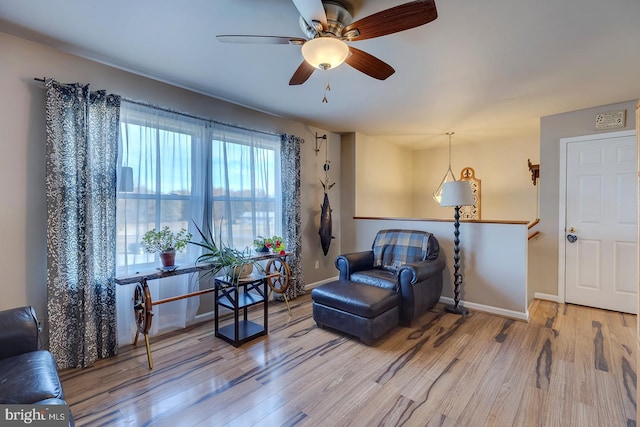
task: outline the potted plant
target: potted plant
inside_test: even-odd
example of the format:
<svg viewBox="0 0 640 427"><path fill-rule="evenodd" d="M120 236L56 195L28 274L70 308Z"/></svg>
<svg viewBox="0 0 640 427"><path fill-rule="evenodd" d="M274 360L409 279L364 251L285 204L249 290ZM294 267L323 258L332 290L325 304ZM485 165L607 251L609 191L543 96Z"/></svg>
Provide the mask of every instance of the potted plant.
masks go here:
<svg viewBox="0 0 640 427"><path fill-rule="evenodd" d="M145 233L141 242L142 248L149 253L159 253L163 267L171 267L175 265L175 255L176 251L183 251L193 236L183 228L176 233L172 232L168 226L164 226L161 230L150 230Z"/></svg>
<svg viewBox="0 0 640 427"><path fill-rule="evenodd" d="M285 245L283 241L282 237L277 236L273 236L270 238L265 238L261 236L258 236L253 243L256 252L265 253L271 251L282 254L285 252Z"/></svg>
<svg viewBox="0 0 640 427"><path fill-rule="evenodd" d="M263 253L268 253L270 250L271 245L272 247L272 240L269 238L265 238L261 236L257 236L257 237L253 242L254 248L256 252Z"/></svg>
<svg viewBox="0 0 640 427"><path fill-rule="evenodd" d="M278 236L273 236L271 240L272 240L272 245L271 249L274 253L278 253L284 255L286 246L285 245L283 240L282 237Z"/></svg>
<svg viewBox="0 0 640 427"><path fill-rule="evenodd" d="M196 259L196 263L207 263L211 264L210 274L215 275L222 271L237 283L239 278L247 276L252 272L254 265L259 265L249 258L248 248L244 251L238 250L225 244L221 241L217 243L211 230L204 231L194 224L201 238L200 242L193 241L189 242L204 249L203 253Z"/></svg>

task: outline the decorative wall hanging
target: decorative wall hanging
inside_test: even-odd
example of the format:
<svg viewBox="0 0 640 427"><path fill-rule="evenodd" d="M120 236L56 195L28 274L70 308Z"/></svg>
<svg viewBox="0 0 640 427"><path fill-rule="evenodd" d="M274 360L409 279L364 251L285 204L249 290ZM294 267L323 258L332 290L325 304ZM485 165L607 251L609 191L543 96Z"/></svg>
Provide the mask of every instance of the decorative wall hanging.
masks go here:
<svg viewBox="0 0 640 427"><path fill-rule="evenodd" d="M536 184L537 186L537 180L539 179L540 173L539 168L540 170L540 165L538 164L532 164L529 158L528 161L528 167L531 174L532 179L534 187Z"/></svg>
<svg viewBox="0 0 640 427"><path fill-rule="evenodd" d="M470 183L474 199L474 205L462 206L460 210L460 218L465 219L481 220L481 180L476 178L474 169L470 167L466 167L461 170L460 176L460 180L470 181Z"/></svg>
<svg viewBox="0 0 640 427"><path fill-rule="evenodd" d="M330 247L331 241L334 237L332 234L332 212L328 196L328 192L336 183L330 183L328 176L328 173L330 169L330 162L328 159L328 153L326 135L318 136L316 133L316 144L315 151L317 155L323 142L325 143L325 162L323 167L324 171L324 181L322 178L320 181L323 187L324 196L322 205L321 206L321 212L319 232L322 250L325 256L327 255ZM320 144L318 147L318 140L320 140Z"/></svg>

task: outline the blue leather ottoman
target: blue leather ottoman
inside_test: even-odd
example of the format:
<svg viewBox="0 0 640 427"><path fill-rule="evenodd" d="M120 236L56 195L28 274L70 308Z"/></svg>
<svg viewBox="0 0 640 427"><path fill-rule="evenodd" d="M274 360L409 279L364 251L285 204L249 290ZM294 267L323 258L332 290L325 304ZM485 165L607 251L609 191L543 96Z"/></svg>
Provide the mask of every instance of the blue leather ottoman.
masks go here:
<svg viewBox="0 0 640 427"><path fill-rule="evenodd" d="M384 335L399 324L399 295L394 291L370 285L343 280L339 280L324 284L311 290L313 317L319 327L329 327L357 337L365 344L372 345Z"/></svg>

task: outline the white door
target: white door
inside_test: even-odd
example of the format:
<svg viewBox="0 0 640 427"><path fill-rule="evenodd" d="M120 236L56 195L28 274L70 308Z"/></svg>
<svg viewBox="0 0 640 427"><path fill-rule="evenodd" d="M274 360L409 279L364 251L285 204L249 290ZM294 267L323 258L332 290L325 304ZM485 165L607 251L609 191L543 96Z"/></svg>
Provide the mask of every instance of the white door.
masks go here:
<svg viewBox="0 0 640 427"><path fill-rule="evenodd" d="M630 313L637 313L638 254L637 247L637 230L638 224L636 182L636 155L635 136L627 135L597 135L581 138L573 138L566 144L566 213L565 234L565 298L566 302Z"/></svg>

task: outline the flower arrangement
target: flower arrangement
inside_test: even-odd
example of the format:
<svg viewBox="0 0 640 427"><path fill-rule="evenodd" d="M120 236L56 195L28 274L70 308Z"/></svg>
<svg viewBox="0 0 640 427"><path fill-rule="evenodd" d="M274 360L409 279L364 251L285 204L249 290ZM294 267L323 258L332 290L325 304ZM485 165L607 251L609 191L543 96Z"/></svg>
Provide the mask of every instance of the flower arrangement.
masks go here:
<svg viewBox="0 0 640 427"><path fill-rule="evenodd" d="M147 253L160 253L174 251L182 251L186 248L187 244L192 238L192 234L190 233L184 228L176 233L172 232L168 226L164 226L161 230L152 229L145 233L141 242L141 246Z"/></svg>
<svg viewBox="0 0 640 427"><path fill-rule="evenodd" d="M271 250L275 253L285 254L285 245L282 238L278 236L273 236L272 239L272 245Z"/></svg>
<svg viewBox="0 0 640 427"><path fill-rule="evenodd" d="M283 240L281 236L272 236L271 238L267 238L260 236L258 236L253 243L256 252L267 252L271 251L277 253L284 254L286 247Z"/></svg>

